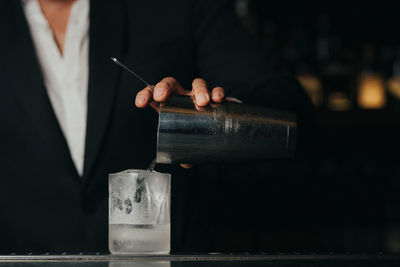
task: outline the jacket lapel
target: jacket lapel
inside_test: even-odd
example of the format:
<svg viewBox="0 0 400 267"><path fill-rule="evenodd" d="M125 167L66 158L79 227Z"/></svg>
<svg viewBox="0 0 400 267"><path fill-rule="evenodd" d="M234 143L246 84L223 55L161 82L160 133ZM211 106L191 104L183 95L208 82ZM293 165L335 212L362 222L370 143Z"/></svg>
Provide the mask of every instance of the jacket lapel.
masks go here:
<svg viewBox="0 0 400 267"><path fill-rule="evenodd" d="M66 157L76 177L79 177L69 152L68 147L52 107L43 81L42 74L36 54L28 25L22 8L21 1L9 0L6 1L0 1L0 35L2 39L0 44L0 48L3 52L1 70L8 80L4 81L5 84L10 83L9 87L10 93L15 93L22 111L33 124L35 128L31 130L37 133L38 141L47 144L58 147L57 150Z"/></svg>
<svg viewBox="0 0 400 267"><path fill-rule="evenodd" d="M125 40L125 29L126 25L125 16L124 1L120 0L107 1L91 0L90 25L89 81L88 102L88 118L86 140L84 175L85 177L89 176L99 154L101 145L104 139L110 119L117 89L119 84L120 69L111 62L110 57L115 57L119 58L123 55Z"/></svg>
<svg viewBox="0 0 400 267"><path fill-rule="evenodd" d="M88 102L88 116L85 155L84 177L88 177L97 157L109 123L119 80L120 69L111 63L110 57L121 58L124 50L126 21L125 16L124 1L120 0L107 1L91 0L90 25L89 79ZM22 107L34 122L42 137L46 139L50 136L62 144L62 153L68 156L71 166L79 177L69 153L68 147L52 108L44 85L41 70L38 62L27 22L22 10L21 1L11 0L0 1L0 34L5 37L1 42L0 46L5 52L2 57L4 67L1 71L5 72L12 82Z"/></svg>

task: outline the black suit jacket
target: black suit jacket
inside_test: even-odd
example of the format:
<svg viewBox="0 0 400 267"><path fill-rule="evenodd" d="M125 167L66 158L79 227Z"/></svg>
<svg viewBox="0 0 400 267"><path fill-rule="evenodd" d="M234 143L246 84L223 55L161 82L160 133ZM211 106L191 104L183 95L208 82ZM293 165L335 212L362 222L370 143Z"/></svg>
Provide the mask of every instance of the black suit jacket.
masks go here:
<svg viewBox="0 0 400 267"><path fill-rule="evenodd" d="M1 0L0 5L0 82L0 253L49 252L106 252L108 243L107 174L131 168L146 168L155 155L157 114L151 108L140 110L134 107L135 93L144 86L110 62L110 56L116 57L131 66L149 82L156 83L164 77L173 76L189 89L193 77L203 77L210 83L210 87L218 85L225 87L229 95L238 97L248 101L262 102L267 105L297 111L302 119L307 112L304 108L310 103L293 78L276 70L275 66L268 58L264 57L254 42L239 25L224 1L204 0L143 1L129 0L92 0L90 14L90 63L88 102L88 117L84 173L83 177L79 177L73 163L65 140L48 98L26 20L19 0ZM190 179L195 176L196 169L185 171L171 166L173 175L173 199L172 246L174 251L185 251L198 241L190 238L186 229L190 223L186 211L195 212L194 200L190 199Z"/></svg>

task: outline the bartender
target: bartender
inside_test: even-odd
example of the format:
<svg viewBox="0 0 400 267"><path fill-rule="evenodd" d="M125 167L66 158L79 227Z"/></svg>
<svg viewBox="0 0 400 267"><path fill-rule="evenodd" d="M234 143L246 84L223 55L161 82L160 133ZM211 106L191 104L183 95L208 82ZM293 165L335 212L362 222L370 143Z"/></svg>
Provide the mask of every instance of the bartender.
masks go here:
<svg viewBox="0 0 400 267"><path fill-rule="evenodd" d="M0 165L1 169L0 204L0 253L46 253L107 252L108 225L107 218L107 174L131 168L146 168L155 156L157 113L147 106L166 101L172 94L191 94L197 105L206 107L211 101L220 102L228 95L250 102L294 111L302 118L311 113L308 99L294 78L277 70L275 63L263 54L255 43L239 25L225 1L206 0L146 1L120 0L1 0L0 5L0 50L3 54L0 58ZM123 72L110 61L110 57L115 57L132 67L147 80L155 84L154 91ZM175 183L173 194L179 200L178 209L185 201L180 176L186 174L184 169L174 168ZM176 248L185 247L185 242L192 242L181 235L172 238ZM182 223L172 221L173 232L184 231Z"/></svg>

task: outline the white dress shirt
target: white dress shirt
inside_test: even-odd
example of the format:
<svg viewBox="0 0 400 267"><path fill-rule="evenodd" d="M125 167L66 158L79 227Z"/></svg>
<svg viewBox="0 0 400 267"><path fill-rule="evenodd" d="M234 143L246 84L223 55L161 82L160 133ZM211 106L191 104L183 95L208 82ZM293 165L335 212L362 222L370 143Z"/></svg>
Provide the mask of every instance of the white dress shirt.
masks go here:
<svg viewBox="0 0 400 267"><path fill-rule="evenodd" d="M89 0L78 0L74 3L71 11L66 33L63 54L59 50L52 31L45 17L37 0L23 0L23 5L26 17L29 25L37 55L41 68L45 84L49 98L63 133L66 139L70 152L73 161L79 174L82 176L83 172L86 131L87 117L87 106L89 59Z"/></svg>

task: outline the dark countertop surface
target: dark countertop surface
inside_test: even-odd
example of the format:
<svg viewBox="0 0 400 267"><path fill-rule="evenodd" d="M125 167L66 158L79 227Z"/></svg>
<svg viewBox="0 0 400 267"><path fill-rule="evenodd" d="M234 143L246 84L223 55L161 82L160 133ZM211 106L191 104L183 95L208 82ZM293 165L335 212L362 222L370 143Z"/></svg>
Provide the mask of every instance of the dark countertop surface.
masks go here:
<svg viewBox="0 0 400 267"><path fill-rule="evenodd" d="M267 254L259 254L255 255L245 254L238 255L232 254L183 255L130 256L108 255L49 255L20 255L0 256L0 267L5 266L35 266L39 267L44 266L93 266L122 267L164 267L177 266L182 267L191 266L195 267L200 266L245 266L260 266L283 267L297 266L302 267L316 267L320 266L333 267L343 266L347 267L364 266L362 267L378 266L382 267L389 266L400 266L400 254L330 254L326 255L276 254L271 255Z"/></svg>

